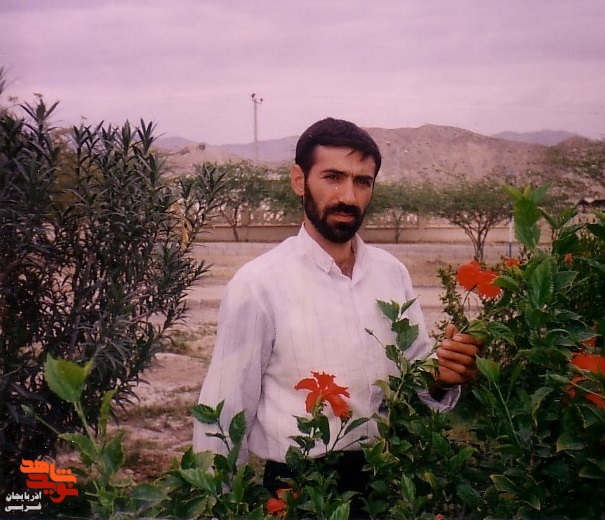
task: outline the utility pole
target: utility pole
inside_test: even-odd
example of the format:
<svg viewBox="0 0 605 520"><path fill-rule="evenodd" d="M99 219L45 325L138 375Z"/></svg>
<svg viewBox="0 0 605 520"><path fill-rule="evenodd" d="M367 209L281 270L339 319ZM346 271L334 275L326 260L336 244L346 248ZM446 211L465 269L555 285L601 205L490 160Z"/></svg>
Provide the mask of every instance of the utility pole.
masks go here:
<svg viewBox="0 0 605 520"><path fill-rule="evenodd" d="M251 93L251 99L253 103L254 107L254 138L255 154L255 158L258 162L259 158L258 135L258 113L257 115L258 106L263 103L263 98L257 98L255 93Z"/></svg>

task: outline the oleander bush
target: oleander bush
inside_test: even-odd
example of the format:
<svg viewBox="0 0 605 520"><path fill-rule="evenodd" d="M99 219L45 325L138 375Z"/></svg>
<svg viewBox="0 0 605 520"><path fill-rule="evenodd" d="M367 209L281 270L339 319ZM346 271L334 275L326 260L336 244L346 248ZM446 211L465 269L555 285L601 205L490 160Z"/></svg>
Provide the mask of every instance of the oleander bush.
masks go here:
<svg viewBox="0 0 605 520"><path fill-rule="evenodd" d="M49 355L80 363L92 362L82 401L86 420L96 426L105 390L114 389L113 400L118 405L133 397L132 390L156 353L166 348L171 328L183 318L186 310L184 292L206 272L208 266L192 259L192 241L204 225L223 181L216 169L207 168L195 181L184 181L171 185L166 180L166 167L154 147L153 125L142 121L138 127L105 125L75 127L59 131L50 124L57 104L49 106L41 98L35 103L0 111L0 491L13 489L21 458L30 459L53 452L57 431L70 431L82 427L73 409L49 390L43 376L43 364Z"/></svg>

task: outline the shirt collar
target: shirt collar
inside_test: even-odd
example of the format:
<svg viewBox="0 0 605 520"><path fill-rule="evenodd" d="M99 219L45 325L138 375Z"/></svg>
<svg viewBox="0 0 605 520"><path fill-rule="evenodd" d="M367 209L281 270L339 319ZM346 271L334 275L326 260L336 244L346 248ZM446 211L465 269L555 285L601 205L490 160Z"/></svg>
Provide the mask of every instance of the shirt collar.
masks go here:
<svg viewBox="0 0 605 520"><path fill-rule="evenodd" d="M324 271L327 273L334 269L338 272L341 272L334 260L308 233L303 223L298 234L298 238L301 245L302 251L305 254ZM365 252L366 246L364 242L357 233L353 239L352 245L355 252L355 265L353 275L355 279L362 274L364 270Z"/></svg>

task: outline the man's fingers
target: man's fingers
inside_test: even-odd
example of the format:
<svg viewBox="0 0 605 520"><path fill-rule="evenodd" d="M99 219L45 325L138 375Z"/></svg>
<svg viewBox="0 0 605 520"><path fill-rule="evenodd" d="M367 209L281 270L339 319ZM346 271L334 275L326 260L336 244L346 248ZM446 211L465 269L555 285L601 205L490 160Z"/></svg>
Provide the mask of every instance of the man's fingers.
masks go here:
<svg viewBox="0 0 605 520"><path fill-rule="evenodd" d="M475 363L475 357L477 348L473 346L469 346L464 351L456 350L452 350L445 348L439 347L436 352L438 359L440 363L447 361L464 365L470 365Z"/></svg>
<svg viewBox="0 0 605 520"><path fill-rule="evenodd" d="M457 331L455 325L450 323L446 325L444 333L445 338L449 339L453 339L452 338Z"/></svg>
<svg viewBox="0 0 605 520"><path fill-rule="evenodd" d="M461 343L468 343L479 346L483 344L482 340L479 339L469 334L460 333L456 333L450 338L448 339L451 339L456 342Z"/></svg>
<svg viewBox="0 0 605 520"><path fill-rule="evenodd" d="M466 342L460 342L446 339L442 341L440 346L437 350L441 349L445 351L461 353L472 357L476 356L480 352L477 344Z"/></svg>

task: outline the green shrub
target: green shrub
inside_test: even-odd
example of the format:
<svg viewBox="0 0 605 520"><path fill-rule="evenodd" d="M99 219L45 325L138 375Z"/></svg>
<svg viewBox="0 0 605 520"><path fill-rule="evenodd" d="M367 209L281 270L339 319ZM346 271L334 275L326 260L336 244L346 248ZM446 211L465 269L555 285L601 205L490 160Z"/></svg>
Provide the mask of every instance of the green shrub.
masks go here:
<svg viewBox="0 0 605 520"><path fill-rule="evenodd" d="M192 240L202 228L224 181L215 169L206 169L196 182L186 181L170 186L165 179L165 166L153 147L153 125L142 122L139 127L102 125L77 127L60 132L49 125L55 107L40 100L34 105L23 105L23 118L6 109L0 112L0 489L8 489L22 458L34 459L52 450L57 437L45 424L65 433L79 427L73 410L49 391L41 370L48 355L78 362L93 361L83 394L84 414L91 425L96 424L105 390L115 389L114 398L118 404L132 398L132 389L155 354L164 348L170 328L184 317L186 290L202 276L208 267L192 258Z"/></svg>

